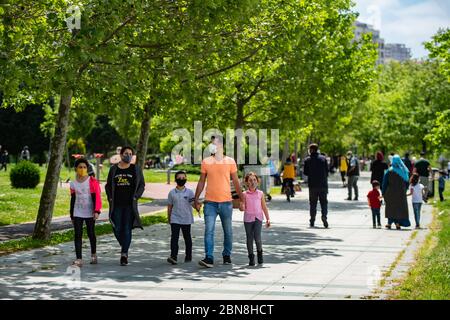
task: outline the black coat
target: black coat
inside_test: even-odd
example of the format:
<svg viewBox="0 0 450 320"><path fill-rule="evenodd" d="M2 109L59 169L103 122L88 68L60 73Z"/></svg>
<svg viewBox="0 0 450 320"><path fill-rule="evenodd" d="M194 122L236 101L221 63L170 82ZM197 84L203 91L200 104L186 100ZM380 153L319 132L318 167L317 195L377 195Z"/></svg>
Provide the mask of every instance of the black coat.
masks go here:
<svg viewBox="0 0 450 320"><path fill-rule="evenodd" d="M135 167L136 173L135 189L133 199L130 205L133 209L134 217L133 224L132 228L139 228L143 229L140 218L138 210L138 200L142 195L145 189L145 184L144 177L142 171L139 166L131 164ZM117 165L113 165L110 169L108 175L107 182L105 188L109 204L109 219L114 229L114 223L112 220L112 213L114 209L114 200L115 188L114 177L118 167Z"/></svg>
<svg viewBox="0 0 450 320"><path fill-rule="evenodd" d="M308 187L311 188L324 189L328 189L328 167L327 162L325 157L317 153L313 153L305 159L304 166L304 174L308 176Z"/></svg>
<svg viewBox="0 0 450 320"><path fill-rule="evenodd" d="M402 219L409 219L409 215L406 192L407 192L408 183L403 180L399 175L392 171L387 171L384 178L383 186L382 190L384 199L386 204L385 213L386 218L401 220Z"/></svg>

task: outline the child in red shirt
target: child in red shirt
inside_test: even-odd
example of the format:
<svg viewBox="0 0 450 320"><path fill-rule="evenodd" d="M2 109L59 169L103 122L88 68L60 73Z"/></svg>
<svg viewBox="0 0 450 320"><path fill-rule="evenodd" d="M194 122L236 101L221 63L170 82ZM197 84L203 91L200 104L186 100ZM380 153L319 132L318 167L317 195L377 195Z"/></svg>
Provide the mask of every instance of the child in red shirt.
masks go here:
<svg viewBox="0 0 450 320"><path fill-rule="evenodd" d="M368 200L368 204L372 211L372 215L373 227L375 230L376 226L376 221L378 225L378 228L381 228L380 215L381 201L382 197L379 190L380 188L380 184L377 180L373 180L372 183L373 188L367 195Z"/></svg>

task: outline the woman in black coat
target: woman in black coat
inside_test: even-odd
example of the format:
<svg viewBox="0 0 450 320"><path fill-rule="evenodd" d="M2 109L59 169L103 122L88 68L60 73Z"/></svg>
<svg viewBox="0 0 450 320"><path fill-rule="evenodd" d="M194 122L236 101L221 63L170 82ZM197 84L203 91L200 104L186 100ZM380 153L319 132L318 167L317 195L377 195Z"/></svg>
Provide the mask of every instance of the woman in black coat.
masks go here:
<svg viewBox="0 0 450 320"><path fill-rule="evenodd" d="M383 180L382 188L382 192L386 205L385 212L385 216L388 220L386 228L390 229L393 222L394 223L399 231L403 227L410 227L408 206L407 201L407 190L409 182L409 171L403 163L401 159L397 154L393 158L391 167L387 170Z"/></svg>
<svg viewBox="0 0 450 320"><path fill-rule="evenodd" d="M109 204L109 217L115 236L121 247L121 255L120 264L124 266L128 264L128 251L131 244L132 236L132 229L137 228L143 229L138 210L138 200L142 195L145 189L145 183L142 171L137 165L131 164L134 150L130 147L123 147L121 150L121 159L119 163L111 166L105 187L106 192Z"/></svg>

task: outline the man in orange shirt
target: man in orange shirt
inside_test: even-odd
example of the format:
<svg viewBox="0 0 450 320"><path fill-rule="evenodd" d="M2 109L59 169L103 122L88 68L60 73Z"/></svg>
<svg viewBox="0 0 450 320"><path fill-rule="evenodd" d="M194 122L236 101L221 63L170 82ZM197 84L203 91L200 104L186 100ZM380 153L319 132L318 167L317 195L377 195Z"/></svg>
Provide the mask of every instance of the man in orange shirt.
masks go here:
<svg viewBox="0 0 450 320"><path fill-rule="evenodd" d="M230 176L240 199L240 209L244 210L243 205L244 201L239 182L236 163L233 158L223 155L223 142L219 139L215 139L216 150L213 155L202 160L201 167L201 174L195 194L195 206L198 211L200 208L199 197L204 188L206 179L207 183L204 206L205 231L204 235L205 253L205 258L199 262L200 265L209 268L213 267L214 263L214 234L217 215L220 217L224 234L224 249L222 253L224 264L231 264L232 238L232 213L233 209L230 182Z"/></svg>

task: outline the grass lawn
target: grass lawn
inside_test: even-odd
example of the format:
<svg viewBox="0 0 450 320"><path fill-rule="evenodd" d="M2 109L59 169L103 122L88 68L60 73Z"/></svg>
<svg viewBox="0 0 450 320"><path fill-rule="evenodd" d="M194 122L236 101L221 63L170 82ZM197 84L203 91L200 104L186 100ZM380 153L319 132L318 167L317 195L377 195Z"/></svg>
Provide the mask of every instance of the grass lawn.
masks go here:
<svg viewBox="0 0 450 320"><path fill-rule="evenodd" d="M45 176L45 168L41 166L41 183L34 189L15 189L11 187L9 176L10 168L13 166L9 166L7 172L1 171L0 174L0 226L3 225L34 221L36 217ZM59 216L68 215L69 211L70 200L69 189L58 189L54 212L53 216Z"/></svg>
<svg viewBox="0 0 450 320"><path fill-rule="evenodd" d="M400 285L394 288L390 295L390 299L417 300L450 300L450 183L447 181L444 197L446 201L437 203L434 210L434 215L430 233L417 253L416 258L416 262L410 269L404 279L402 279Z"/></svg>

